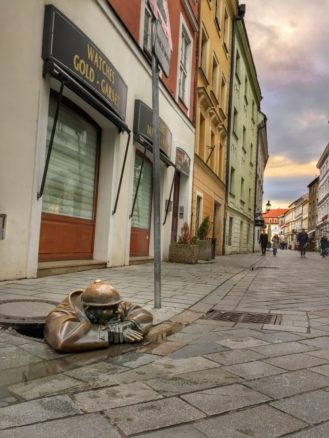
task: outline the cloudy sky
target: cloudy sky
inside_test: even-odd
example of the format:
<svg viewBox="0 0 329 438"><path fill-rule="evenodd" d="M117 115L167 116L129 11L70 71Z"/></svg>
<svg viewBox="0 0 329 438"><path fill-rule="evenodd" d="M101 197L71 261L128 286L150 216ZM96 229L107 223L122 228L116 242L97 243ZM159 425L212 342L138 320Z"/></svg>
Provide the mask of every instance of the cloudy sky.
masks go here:
<svg viewBox="0 0 329 438"><path fill-rule="evenodd" d="M268 118L268 138L270 158L265 173L264 201L271 200L272 207L284 208L300 196L308 191L307 185L319 174L316 164L329 140L329 0L239 0L247 5L245 20L263 97L261 108Z"/></svg>

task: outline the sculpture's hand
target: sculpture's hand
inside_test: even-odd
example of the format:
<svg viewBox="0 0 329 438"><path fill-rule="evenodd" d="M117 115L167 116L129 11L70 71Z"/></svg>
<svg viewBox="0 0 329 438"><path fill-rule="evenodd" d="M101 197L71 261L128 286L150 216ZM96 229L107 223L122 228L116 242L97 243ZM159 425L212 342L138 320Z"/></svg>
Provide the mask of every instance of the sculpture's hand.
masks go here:
<svg viewBox="0 0 329 438"><path fill-rule="evenodd" d="M125 342L133 343L135 342L139 342L143 339L143 335L139 332L133 329L129 328L125 330L124 329L123 335Z"/></svg>

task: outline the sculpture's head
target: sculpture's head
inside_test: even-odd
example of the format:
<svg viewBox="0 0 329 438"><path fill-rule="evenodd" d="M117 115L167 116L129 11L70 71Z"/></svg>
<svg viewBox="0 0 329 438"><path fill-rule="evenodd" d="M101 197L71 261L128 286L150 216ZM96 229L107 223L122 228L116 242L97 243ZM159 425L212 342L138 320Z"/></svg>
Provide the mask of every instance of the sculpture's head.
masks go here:
<svg viewBox="0 0 329 438"><path fill-rule="evenodd" d="M101 280L96 280L85 289L82 294L82 303L84 307L86 315L91 322L97 324L104 324L117 317L118 304L122 301L121 297L117 290L111 285Z"/></svg>

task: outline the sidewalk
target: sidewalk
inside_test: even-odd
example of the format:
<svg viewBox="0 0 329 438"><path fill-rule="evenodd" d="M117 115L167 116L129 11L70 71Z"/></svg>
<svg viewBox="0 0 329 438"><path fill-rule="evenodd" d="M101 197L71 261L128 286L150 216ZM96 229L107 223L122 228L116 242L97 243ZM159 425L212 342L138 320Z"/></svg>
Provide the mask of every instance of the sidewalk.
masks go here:
<svg viewBox="0 0 329 438"><path fill-rule="evenodd" d="M320 438L329 436L329 315L328 260L315 253L308 254L304 260L294 251L279 251L278 256L253 254L242 256L218 257L213 263L191 266L163 263L163 304L169 304L155 314L159 322L169 319L180 322L182 329L160 342L152 342L140 346L122 345L87 353L59 355L42 342L0 330L0 438L47 437L111 437L166 438L271 437ZM109 280L118 288L124 297L152 308L153 265L142 265L44 278L0 283L1 293L7 300L10 295L8 288L19 297L35 292L33 296L62 299L63 288L83 287L97 277ZM205 314L210 308L223 312L280 315L280 324L241 322L205 319Z"/></svg>

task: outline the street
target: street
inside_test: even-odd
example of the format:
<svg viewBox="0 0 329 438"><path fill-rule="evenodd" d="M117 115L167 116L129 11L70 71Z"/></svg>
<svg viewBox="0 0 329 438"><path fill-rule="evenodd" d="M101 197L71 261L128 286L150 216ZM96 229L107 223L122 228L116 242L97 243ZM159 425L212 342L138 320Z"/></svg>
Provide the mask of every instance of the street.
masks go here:
<svg viewBox="0 0 329 438"><path fill-rule="evenodd" d="M329 436L329 315L328 258L323 259L318 253L307 253L303 259L297 251L279 250L275 258L270 250L264 257L259 253L218 257L213 262L188 265L162 263L162 309L153 311L153 265L139 265L113 269L95 270L36 279L0 282L0 299L44 298L59 302L73 288L83 288L96 278L110 281L120 292L124 299L143 305L155 314L155 323L180 322L180 329L165 339L140 345L122 345L92 352L65 355L56 353L41 340L16 334L13 330L0 329L0 438L54 437L124 437L163 438L274 437L289 436L299 438ZM211 319L205 315L211 310L223 319Z"/></svg>

